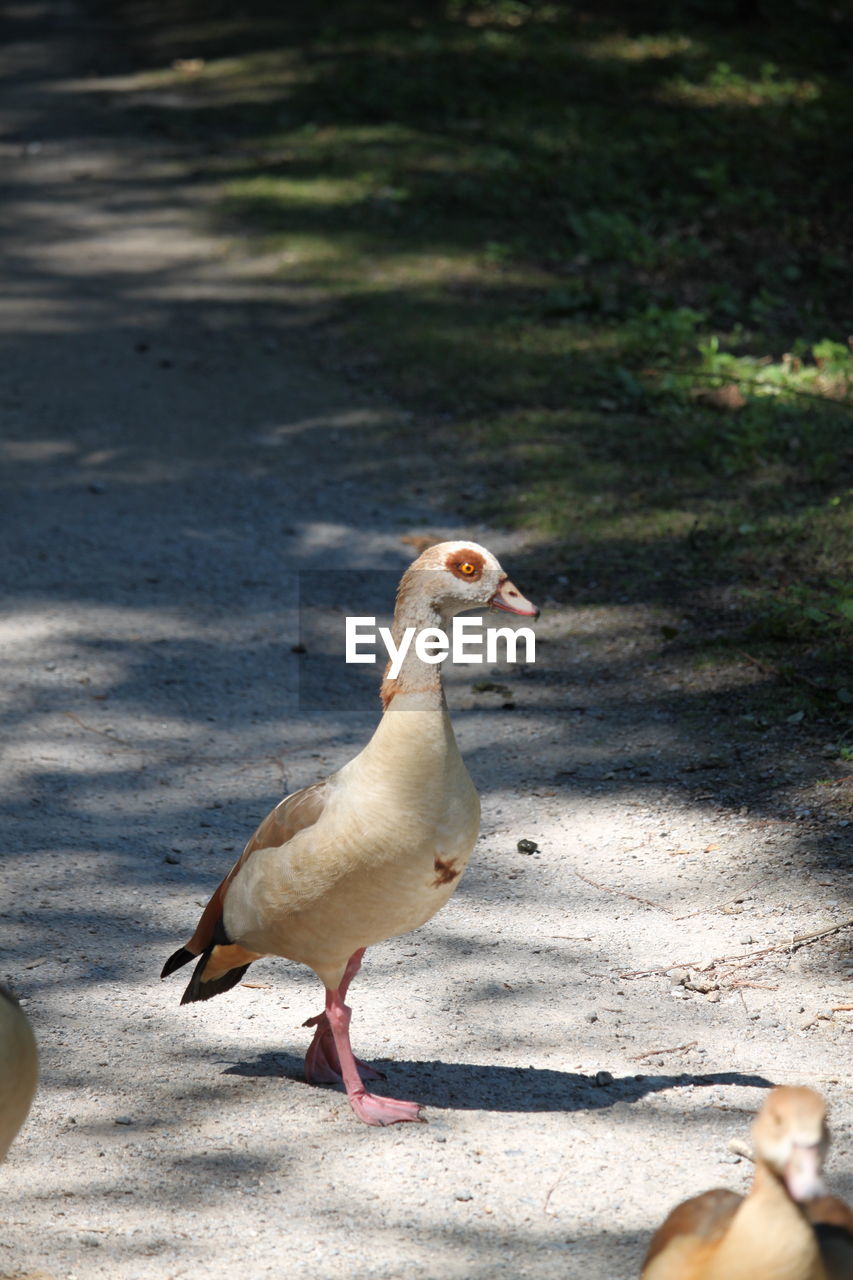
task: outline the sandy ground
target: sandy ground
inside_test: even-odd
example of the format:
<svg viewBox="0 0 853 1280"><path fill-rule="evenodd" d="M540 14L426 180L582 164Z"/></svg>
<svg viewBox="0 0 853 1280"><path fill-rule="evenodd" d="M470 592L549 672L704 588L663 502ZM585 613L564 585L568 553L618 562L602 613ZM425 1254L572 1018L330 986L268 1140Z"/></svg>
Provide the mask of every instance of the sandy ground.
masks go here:
<svg viewBox="0 0 853 1280"><path fill-rule="evenodd" d="M203 227L210 193L187 182L180 148L145 130L130 88L108 91L86 68L95 37L70 4L16 4L5 11L2 227L6 254L0 307L2 438L2 808L4 871L0 972L20 992L42 1047L42 1084L30 1118L1 1173L0 1274L139 1280L210 1276L493 1278L635 1277L650 1232L675 1200L713 1185L745 1188L750 1166L728 1151L773 1082L811 1082L829 1097L835 1141L828 1169L835 1189L853 1195L852 1015L850 929L792 948L791 938L842 923L851 913L848 818L828 802L819 814L801 795L831 764L805 760L781 777L772 737L751 748L736 725L690 717L684 674L660 652L660 610L544 607L536 666L498 675L511 692L475 693L469 669L448 678L457 734L483 798L484 831L473 863L451 905L419 933L374 948L353 991L355 1051L387 1068L389 1092L424 1102L428 1124L376 1130L358 1124L340 1093L306 1086L299 1069L321 993L314 975L274 960L255 965L247 986L200 1007L180 1008L181 976L161 984L157 974L261 815L282 795L344 763L370 733L378 712L372 670L351 675L321 653L328 627L298 656L300 591L354 569L365 614L388 608L388 587L411 556L402 533L474 536L494 548L510 572L526 550L520 539L474 527L418 493L432 460L392 447L397 410L336 378L310 353L314 299L281 285ZM517 852L519 838L539 843L533 856ZM326 615L345 598L326 590Z"/></svg>

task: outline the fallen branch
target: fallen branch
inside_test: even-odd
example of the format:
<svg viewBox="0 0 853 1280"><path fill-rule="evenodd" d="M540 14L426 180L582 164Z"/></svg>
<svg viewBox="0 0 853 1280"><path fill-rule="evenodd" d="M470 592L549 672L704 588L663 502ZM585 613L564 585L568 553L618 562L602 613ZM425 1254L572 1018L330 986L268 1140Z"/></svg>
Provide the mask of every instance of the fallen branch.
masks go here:
<svg viewBox="0 0 853 1280"><path fill-rule="evenodd" d="M650 906L667 914L670 914L669 909L656 902L622 890L608 886L594 880L580 872L576 868L572 868L573 872L576 876L592 886L606 892L624 897Z"/></svg>
<svg viewBox="0 0 853 1280"><path fill-rule="evenodd" d="M678 1046L654 1049L647 1051L644 1053L630 1057L629 1061L641 1061L647 1058L658 1055L686 1051L698 1045L698 1039Z"/></svg>
<svg viewBox="0 0 853 1280"><path fill-rule="evenodd" d="M745 897L751 893L753 889L757 888L761 881L756 881L745 889L740 890L735 896L711 907L698 910L675 918L679 921L691 918L708 912L717 911L730 904L737 902L740 898Z"/></svg>
<svg viewBox="0 0 853 1280"><path fill-rule="evenodd" d="M140 750L140 748L120 738L112 733L97 728L86 723L75 713L71 711L65 711L63 714L72 720L85 730L106 738L111 742L132 750Z"/></svg>
<svg viewBox="0 0 853 1280"><path fill-rule="evenodd" d="M787 942L773 945L751 952L741 953L717 957L703 964L701 961L679 962L657 968L620 973L619 978L625 980L666 974L676 969L696 969L700 972L706 972L718 964L739 961L753 960L774 952L788 950L792 953L801 946L836 933L853 925L853 917L836 925L793 937Z"/></svg>
<svg viewBox="0 0 853 1280"><path fill-rule="evenodd" d="M551 1198L556 1189L564 1180L567 1175L568 1170L563 1170L550 1187L543 1202L542 1212L547 1214L549 1211L548 1207Z"/></svg>

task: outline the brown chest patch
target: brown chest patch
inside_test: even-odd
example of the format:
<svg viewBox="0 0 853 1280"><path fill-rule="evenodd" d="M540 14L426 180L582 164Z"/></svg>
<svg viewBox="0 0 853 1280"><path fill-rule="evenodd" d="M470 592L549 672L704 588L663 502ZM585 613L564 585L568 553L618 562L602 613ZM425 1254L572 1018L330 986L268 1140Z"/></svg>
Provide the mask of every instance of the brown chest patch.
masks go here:
<svg viewBox="0 0 853 1280"><path fill-rule="evenodd" d="M457 878L461 874L452 861L436 856L434 863L434 869L437 874L432 886L436 887L450 883Z"/></svg>

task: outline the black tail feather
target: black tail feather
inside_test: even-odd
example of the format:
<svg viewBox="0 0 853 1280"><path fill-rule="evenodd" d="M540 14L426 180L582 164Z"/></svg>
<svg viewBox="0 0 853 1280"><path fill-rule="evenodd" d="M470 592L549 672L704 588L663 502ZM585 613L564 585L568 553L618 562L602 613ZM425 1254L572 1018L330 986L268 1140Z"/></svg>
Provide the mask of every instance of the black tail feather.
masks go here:
<svg viewBox="0 0 853 1280"><path fill-rule="evenodd" d="M169 957L164 966L161 973L161 979L166 978L178 969L192 960L196 958L196 955L185 947L181 947Z"/></svg>
<svg viewBox="0 0 853 1280"><path fill-rule="evenodd" d="M207 1000L232 988L239 983L249 968L249 964L231 969L216 979L205 981L201 975L209 957L211 948L202 955L194 971L191 979L181 999L181 1004Z"/></svg>

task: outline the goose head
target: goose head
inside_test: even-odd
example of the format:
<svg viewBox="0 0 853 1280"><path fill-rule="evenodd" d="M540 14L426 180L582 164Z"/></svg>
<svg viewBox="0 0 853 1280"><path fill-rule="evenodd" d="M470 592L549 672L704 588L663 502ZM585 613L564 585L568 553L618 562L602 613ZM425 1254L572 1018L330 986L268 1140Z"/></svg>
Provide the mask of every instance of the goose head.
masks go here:
<svg viewBox="0 0 853 1280"><path fill-rule="evenodd" d="M752 1136L757 1158L769 1167L784 1183L792 1199L799 1203L822 1194L821 1171L829 1142L824 1101L820 1094L809 1088L781 1086L772 1090L752 1127Z"/></svg>
<svg viewBox="0 0 853 1280"><path fill-rule="evenodd" d="M483 546L473 541L447 541L427 548L403 575L398 592L398 612L408 608L447 620L464 611L479 607L490 607L532 619L538 617L539 611L513 584L495 556Z"/></svg>

